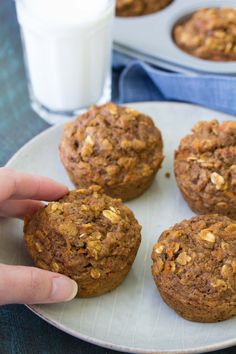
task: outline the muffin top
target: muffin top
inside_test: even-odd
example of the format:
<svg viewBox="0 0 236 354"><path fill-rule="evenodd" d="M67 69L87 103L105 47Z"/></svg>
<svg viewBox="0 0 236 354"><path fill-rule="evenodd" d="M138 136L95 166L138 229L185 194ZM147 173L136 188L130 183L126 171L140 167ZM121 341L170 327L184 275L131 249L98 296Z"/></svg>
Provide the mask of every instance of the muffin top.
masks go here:
<svg viewBox="0 0 236 354"><path fill-rule="evenodd" d="M186 136L182 139L179 147L175 154L175 172L181 183L186 184L186 181L190 181L194 187L196 191L212 194L216 196L220 193L225 195L225 201L233 199L235 203L236 193L236 122L232 121L226 121L220 124L216 119L209 121L200 121L192 128L192 133Z"/></svg>
<svg viewBox="0 0 236 354"><path fill-rule="evenodd" d="M97 278L111 271L117 271L121 265L121 260L127 258L131 250L140 244L140 232L141 228L130 209L121 203L120 199L113 199L101 193L101 188L97 186L91 186L90 188L71 191L68 195L56 202L52 202L40 210L30 219L26 220L24 230L26 243L36 264L42 268L49 269L70 275L76 279L79 277L78 268L84 277L89 272L92 278Z"/></svg>
<svg viewBox="0 0 236 354"><path fill-rule="evenodd" d="M95 106L72 122L66 125L60 148L63 152L64 158L70 163L70 169L79 170L81 178L89 178L95 184L112 186L124 183L129 183L139 178L152 175L160 165L163 158L162 151L162 140L160 131L156 128L151 118L130 108L122 107L110 103L99 107Z"/></svg>
<svg viewBox="0 0 236 354"><path fill-rule="evenodd" d="M176 26L174 30L174 38L178 46L189 53L200 58L218 61L231 61L236 60L236 9L232 8L208 8L204 9L201 9L197 11L187 20L181 24Z"/></svg>
<svg viewBox="0 0 236 354"><path fill-rule="evenodd" d="M213 303L220 300L231 303L236 301L236 223L227 217L214 214L195 217L189 220L185 220L164 232L162 234L153 249L152 257L153 261L153 274L159 285L166 287L175 291L177 297L182 296L186 305L190 299L205 306L209 300Z"/></svg>
<svg viewBox="0 0 236 354"><path fill-rule="evenodd" d="M173 0L116 0L116 15L118 16L122 16L126 17L131 16L140 16L150 14L156 12L160 10L169 4Z"/></svg>

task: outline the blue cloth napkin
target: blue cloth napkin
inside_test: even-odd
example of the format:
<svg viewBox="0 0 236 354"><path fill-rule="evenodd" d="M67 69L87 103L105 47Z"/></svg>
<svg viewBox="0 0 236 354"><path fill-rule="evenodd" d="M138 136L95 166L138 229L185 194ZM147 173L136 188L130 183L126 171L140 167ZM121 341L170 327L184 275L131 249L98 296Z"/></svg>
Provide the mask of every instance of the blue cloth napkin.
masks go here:
<svg viewBox="0 0 236 354"><path fill-rule="evenodd" d="M157 68L140 61L133 60L117 52L114 52L113 59L113 70L120 72L119 79L119 89L118 102L122 103L142 101L167 101L165 100L182 101L197 104L216 110L231 114L236 115L236 76L198 75L187 75L168 71Z"/></svg>

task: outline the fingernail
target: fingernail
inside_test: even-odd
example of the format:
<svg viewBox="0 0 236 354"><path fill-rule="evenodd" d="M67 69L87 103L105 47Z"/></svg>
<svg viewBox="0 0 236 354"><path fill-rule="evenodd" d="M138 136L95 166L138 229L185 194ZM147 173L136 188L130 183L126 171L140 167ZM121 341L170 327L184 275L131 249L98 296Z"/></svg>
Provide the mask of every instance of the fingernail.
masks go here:
<svg viewBox="0 0 236 354"><path fill-rule="evenodd" d="M52 287L51 300L57 302L65 301L69 301L73 299L76 295L78 290L78 286L76 282L73 280L64 276L59 276L61 277L57 277L53 278L52 283Z"/></svg>
<svg viewBox="0 0 236 354"><path fill-rule="evenodd" d="M69 190L68 188L65 184L60 183L61 187L61 189L62 187L67 194Z"/></svg>

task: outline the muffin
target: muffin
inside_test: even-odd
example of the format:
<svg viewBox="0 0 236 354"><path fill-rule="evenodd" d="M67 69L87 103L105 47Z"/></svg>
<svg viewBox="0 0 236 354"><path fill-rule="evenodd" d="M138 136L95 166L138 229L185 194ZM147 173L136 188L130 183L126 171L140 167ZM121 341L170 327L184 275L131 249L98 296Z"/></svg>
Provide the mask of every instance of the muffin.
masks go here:
<svg viewBox="0 0 236 354"><path fill-rule="evenodd" d="M214 214L195 217L189 220L184 220L162 233L158 241L154 246L152 254L153 263L152 272L156 284L164 301L180 315L188 320L200 322L215 322L225 320L236 314L236 223L229 218L221 215Z"/></svg>
<svg viewBox="0 0 236 354"><path fill-rule="evenodd" d="M154 13L164 8L169 5L172 1L173 0L116 0L116 15L119 16L123 17L136 16L140 16L149 14Z"/></svg>
<svg viewBox="0 0 236 354"><path fill-rule="evenodd" d="M24 231L24 238L26 246L36 266L48 270L65 274L77 282L78 286L78 297L93 297L111 291L121 283L128 273L133 263L140 244L141 238L140 232L141 228L130 209L124 205L119 199L114 199L101 193L99 186L91 186L90 188L72 191L63 198L56 202L52 202L37 212L30 219L25 220Z"/></svg>
<svg viewBox="0 0 236 354"><path fill-rule="evenodd" d="M181 141L178 149L175 153L174 169L177 182L183 196L193 211L201 214L214 213L224 214L236 220L236 121L226 121L220 124L216 119L209 121L201 121L196 124L192 130L192 133L184 137Z"/></svg>
<svg viewBox="0 0 236 354"><path fill-rule="evenodd" d="M156 128L151 118L130 108L122 107L111 103L101 106L95 106L72 122L65 125L64 132L60 146L60 153L61 159L73 183L79 188L86 188L93 184L100 185L106 194L116 198L120 198L124 201L134 198L142 194L152 183L156 173L160 167L163 159L162 150L162 139L160 131Z"/></svg>
<svg viewBox="0 0 236 354"><path fill-rule="evenodd" d="M175 42L179 48L192 55L200 58L215 61L232 61L236 60L236 9L232 8L207 8L205 9L201 9L195 12L192 16L182 23L176 26L173 33Z"/></svg>

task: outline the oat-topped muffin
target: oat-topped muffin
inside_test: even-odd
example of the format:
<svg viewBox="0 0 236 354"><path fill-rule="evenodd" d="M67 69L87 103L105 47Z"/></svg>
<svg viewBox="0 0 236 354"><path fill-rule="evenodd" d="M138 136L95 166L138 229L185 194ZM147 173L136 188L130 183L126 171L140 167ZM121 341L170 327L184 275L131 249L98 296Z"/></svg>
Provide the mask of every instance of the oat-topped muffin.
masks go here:
<svg viewBox="0 0 236 354"><path fill-rule="evenodd" d="M130 209L122 204L120 200L111 198L101 193L98 186L92 186L88 189L74 190L59 201L50 203L25 222L24 231L24 237L27 248L34 262L38 267L67 275L78 283L78 297L89 297L103 294L117 287L127 275L134 261L141 239L140 232L141 228Z"/></svg>
<svg viewBox="0 0 236 354"><path fill-rule="evenodd" d="M193 211L200 213L218 213L226 215L236 219L236 121L227 121L220 124L216 119L211 121L201 121L196 124L192 130L192 133L183 138L178 149L175 153L175 158L174 167L177 183L185 199Z"/></svg>
<svg viewBox="0 0 236 354"><path fill-rule="evenodd" d="M182 49L188 53L199 58L217 61L232 61L236 60L236 9L232 8L209 8L205 9L201 9L197 11L187 20L181 24L176 26L173 33L176 44Z"/></svg>
<svg viewBox="0 0 236 354"><path fill-rule="evenodd" d="M180 315L189 320L203 322L215 322L225 320L236 314L236 223L227 217L214 214L195 217L189 220L185 220L162 233L158 241L154 246L152 255L153 263L152 272L156 284L164 301Z"/></svg>
<svg viewBox="0 0 236 354"><path fill-rule="evenodd" d="M162 140L160 131L156 128L151 118L141 113L126 107L121 107L111 103L101 106L95 106L72 122L65 125L64 133L61 141L60 150L61 159L71 179L77 187L82 188L90 186L92 184L97 184L103 187L105 193L113 197L117 197L123 200L128 200L136 197L143 193L151 184L157 171L160 167L163 159L162 150Z"/></svg>
<svg viewBox="0 0 236 354"><path fill-rule="evenodd" d="M132 16L140 16L149 14L154 13L164 8L169 5L172 1L173 0L116 0L116 15L119 16L125 17Z"/></svg>

